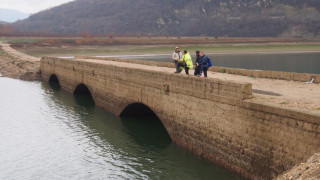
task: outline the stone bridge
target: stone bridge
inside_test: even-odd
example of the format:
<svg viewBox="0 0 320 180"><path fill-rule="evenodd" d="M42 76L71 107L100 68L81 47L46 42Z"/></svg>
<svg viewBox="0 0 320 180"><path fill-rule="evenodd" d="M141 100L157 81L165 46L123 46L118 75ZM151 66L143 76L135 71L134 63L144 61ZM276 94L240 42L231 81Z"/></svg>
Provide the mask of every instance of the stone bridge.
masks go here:
<svg viewBox="0 0 320 180"><path fill-rule="evenodd" d="M58 81L63 89L73 93L84 93L89 90L96 105L110 112L119 116L123 113L129 113L138 114L145 113L147 109L152 110L162 122L173 142L203 157L221 165L250 179L270 179L291 168L296 164L303 161L315 153L320 151L320 135L319 116L258 103L252 99L252 88L251 84L207 78L209 79L174 74L156 70L161 67L146 68L146 66L127 63L117 63L109 61L84 59L72 59L42 58L41 63L42 76L44 81Z"/></svg>

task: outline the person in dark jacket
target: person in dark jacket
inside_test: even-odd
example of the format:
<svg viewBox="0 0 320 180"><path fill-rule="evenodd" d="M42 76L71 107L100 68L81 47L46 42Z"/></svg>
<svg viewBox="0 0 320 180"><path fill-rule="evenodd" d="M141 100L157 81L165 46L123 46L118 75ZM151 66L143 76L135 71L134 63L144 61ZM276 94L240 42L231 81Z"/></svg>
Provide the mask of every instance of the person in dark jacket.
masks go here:
<svg viewBox="0 0 320 180"><path fill-rule="evenodd" d="M197 50L196 53L196 58L195 67L196 65L194 73L195 76L200 75L200 67L201 66L197 65L201 60L200 53L201 52Z"/></svg>
<svg viewBox="0 0 320 180"><path fill-rule="evenodd" d="M203 54L205 53L201 52L200 55L201 59L199 63L198 62L198 66L200 66L200 77L207 77L207 71L209 68L208 64L209 60L207 56ZM203 73L204 75L201 74Z"/></svg>

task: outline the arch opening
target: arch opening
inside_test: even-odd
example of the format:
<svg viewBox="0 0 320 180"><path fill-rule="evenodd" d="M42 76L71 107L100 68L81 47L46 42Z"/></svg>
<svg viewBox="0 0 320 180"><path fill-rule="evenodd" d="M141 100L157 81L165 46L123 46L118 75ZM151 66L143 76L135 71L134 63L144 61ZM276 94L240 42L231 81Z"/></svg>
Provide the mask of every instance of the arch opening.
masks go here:
<svg viewBox="0 0 320 180"><path fill-rule="evenodd" d="M91 93L87 86L83 84L79 84L75 89L73 93L76 101L80 106L87 107L91 107L95 106L95 102L94 101Z"/></svg>
<svg viewBox="0 0 320 180"><path fill-rule="evenodd" d="M147 148L151 150L156 150L156 148L160 149L168 147L172 142L172 141L166 129L158 116L154 112L151 108L141 103L134 103L129 105L124 109L120 115L121 120L128 134L133 137L133 138L138 144L142 146L142 148Z"/></svg>
<svg viewBox="0 0 320 180"><path fill-rule="evenodd" d="M56 90L60 90L61 88L59 81L56 75L54 74L50 76L49 80L49 84L52 89Z"/></svg>
<svg viewBox="0 0 320 180"><path fill-rule="evenodd" d="M155 113L147 106L145 104L139 103L132 103L125 108L120 115L120 117L134 117L138 118L155 117L159 119Z"/></svg>

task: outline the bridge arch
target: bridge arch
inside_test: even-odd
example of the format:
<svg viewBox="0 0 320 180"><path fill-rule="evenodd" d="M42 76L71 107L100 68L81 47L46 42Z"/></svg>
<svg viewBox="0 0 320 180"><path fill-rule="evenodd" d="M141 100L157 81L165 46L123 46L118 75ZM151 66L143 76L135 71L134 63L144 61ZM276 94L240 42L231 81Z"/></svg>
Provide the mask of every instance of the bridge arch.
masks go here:
<svg viewBox="0 0 320 180"><path fill-rule="evenodd" d="M75 95L88 95L92 96L91 92L87 86L85 84L81 83L79 84L74 88L73 93Z"/></svg>
<svg viewBox="0 0 320 180"><path fill-rule="evenodd" d="M161 129L163 129L166 133L168 137L170 137L171 142L173 140L171 135L169 131L168 130L167 124L161 118L154 110L145 104L138 102L134 102L132 103L128 103L122 110L119 116L122 118L129 117L139 119L137 120L143 123L145 123L151 121L155 121L155 122L158 126L157 131L160 131L158 132L163 133Z"/></svg>
<svg viewBox="0 0 320 180"><path fill-rule="evenodd" d="M61 89L61 87L58 77L54 74L52 74L49 78L49 84L52 89L57 90L57 91Z"/></svg>
<svg viewBox="0 0 320 180"><path fill-rule="evenodd" d="M77 96L79 98L77 99L76 99L80 105L87 106L89 106L90 107L95 105L94 99L90 90L88 86L82 83L80 83L75 87L73 91L73 95Z"/></svg>
<svg viewBox="0 0 320 180"><path fill-rule="evenodd" d="M49 83L59 83L59 81L58 77L54 74L52 74L49 78Z"/></svg>
<svg viewBox="0 0 320 180"><path fill-rule="evenodd" d="M120 117L127 116L142 117L151 116L155 116L159 118L156 114L151 108L146 105L142 103L136 102L132 103L130 103L125 106L125 108L121 111L120 116Z"/></svg>

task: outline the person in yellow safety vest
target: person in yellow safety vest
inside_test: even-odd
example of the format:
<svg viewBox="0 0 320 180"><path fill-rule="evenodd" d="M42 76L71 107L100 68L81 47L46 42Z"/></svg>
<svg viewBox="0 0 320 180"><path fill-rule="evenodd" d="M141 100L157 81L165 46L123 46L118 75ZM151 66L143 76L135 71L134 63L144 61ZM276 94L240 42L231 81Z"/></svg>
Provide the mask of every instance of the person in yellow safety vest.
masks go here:
<svg viewBox="0 0 320 180"><path fill-rule="evenodd" d="M179 61L180 65L181 64L180 68L183 69L184 67L186 74L189 74L189 69L193 69L193 63L192 58L190 54L187 50L184 50L184 55Z"/></svg>

